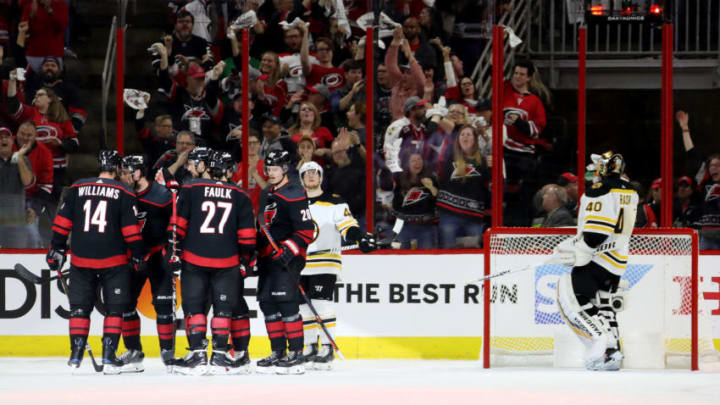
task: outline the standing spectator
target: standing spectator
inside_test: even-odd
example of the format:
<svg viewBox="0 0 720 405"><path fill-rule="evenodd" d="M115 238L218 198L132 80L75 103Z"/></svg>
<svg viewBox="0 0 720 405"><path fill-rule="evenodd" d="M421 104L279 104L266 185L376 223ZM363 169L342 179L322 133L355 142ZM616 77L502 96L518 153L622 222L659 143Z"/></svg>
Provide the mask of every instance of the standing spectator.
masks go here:
<svg viewBox="0 0 720 405"><path fill-rule="evenodd" d="M551 227L555 227L572 226L576 225L576 221L573 216L568 210L566 206L568 198L565 189L555 184L553 184L546 188L542 198L542 207L546 214L541 226L542 228Z"/></svg>
<svg viewBox="0 0 720 405"><path fill-rule="evenodd" d="M289 94L292 94L304 88L305 84L305 79L303 75L303 69L300 56L303 34L300 27L287 29L284 33L284 42L286 46L286 52L279 55L282 76L287 84ZM309 56L310 64L318 64L318 60L314 56Z"/></svg>
<svg viewBox="0 0 720 405"><path fill-rule="evenodd" d="M85 124L87 115L77 89L75 85L69 81L63 74L59 58L52 56L44 57L39 71L29 70L26 76L26 90L25 92L27 99L33 99L37 91L43 87L52 89L59 98L71 117L73 129L78 134Z"/></svg>
<svg viewBox="0 0 720 405"><path fill-rule="evenodd" d="M37 72L41 71L41 65L45 57L52 56L56 57L61 69L63 64L64 48L64 35L69 19L68 8L65 2L58 0L27 0L22 11L21 22L28 22L28 37L26 43L26 58L31 69Z"/></svg>
<svg viewBox="0 0 720 405"><path fill-rule="evenodd" d="M387 67L382 63L377 66L376 86L374 90L375 98L375 124L374 128L375 140L375 145L382 145L384 142L384 133L393 120L390 104L392 93L392 84L389 79Z"/></svg>
<svg viewBox="0 0 720 405"><path fill-rule="evenodd" d="M171 114L162 114L155 117L152 127L146 125L145 118L145 110L138 110L136 114L135 127L149 162L155 162L162 156L165 151L176 147L175 132Z"/></svg>
<svg viewBox="0 0 720 405"><path fill-rule="evenodd" d="M356 133L362 144L365 145L366 137L366 128L365 124L366 120L366 103L356 102L351 105L346 114L347 119L348 129Z"/></svg>
<svg viewBox="0 0 720 405"><path fill-rule="evenodd" d="M353 140L347 131L341 130L337 138L331 143L332 162L325 175L322 189L328 192L340 195L348 204L352 213L356 216L361 229L364 229L365 217L365 188L357 186L365 183L365 162L360 151L365 149L357 140Z"/></svg>
<svg viewBox="0 0 720 405"><path fill-rule="evenodd" d="M394 121L388 128L385 135L384 152L387 165L392 172L401 172L400 161L402 153L410 153L415 151L423 153L427 136L424 124L426 111L426 102L415 95L406 99L404 106L405 117Z"/></svg>
<svg viewBox="0 0 720 405"><path fill-rule="evenodd" d="M297 154L297 144L291 140L289 134L284 129L279 118L271 114L266 114L264 117L264 121L262 129L262 142L259 153L261 159L267 157L270 152L274 150L284 150L288 152L290 156L290 160L293 161Z"/></svg>
<svg viewBox="0 0 720 405"><path fill-rule="evenodd" d="M662 178L658 178L653 181L651 186L645 203L641 204L638 208L635 227L638 228L659 228L661 209L660 205L662 192L661 194Z"/></svg>
<svg viewBox="0 0 720 405"><path fill-rule="evenodd" d="M315 40L315 49L318 63L314 64L310 62L310 55L309 50L310 46L309 33L307 27L301 23L300 28L303 34L300 56L303 73L306 80L306 86L311 87L319 83L326 85L331 92L343 86L343 70L337 67L332 64L334 49L334 43L328 38L323 37Z"/></svg>
<svg viewBox="0 0 720 405"><path fill-rule="evenodd" d="M26 189L32 187L35 181L27 154L30 149L30 144L23 145L17 153L13 153L12 132L8 129L0 126L0 248L23 248L34 247L29 245L28 219L25 204Z"/></svg>
<svg viewBox="0 0 720 405"><path fill-rule="evenodd" d="M404 37L402 28L398 27L393 31L393 39L385 55L385 66L387 69L389 83L392 83L392 94L390 104L390 110L392 114L392 118L396 120L402 118L404 110L402 108L409 97L416 96L421 97L424 93L425 78L422 68L412 53L410 46ZM398 63L398 50L401 46L409 65L402 65L402 71Z"/></svg>
<svg viewBox="0 0 720 405"><path fill-rule="evenodd" d="M437 218L435 206L435 198L439 192L436 178L425 166L422 154L418 153L411 153L403 162L403 172L396 175L393 203L393 212L396 217L402 219L405 223L398 238L403 249L411 249L411 241L415 241L417 249L430 249L436 247L437 233Z"/></svg>
<svg viewBox="0 0 720 405"><path fill-rule="evenodd" d="M175 107L176 116L173 120L181 130L188 130L207 142L212 142L211 135L220 124L224 107L219 98L219 87L218 80L223 67L222 61L209 72L209 81L205 80L206 73L199 64L191 64L187 72L187 84L184 88L176 81L172 80L168 71L168 59L167 50L163 45L158 45L161 59L160 66L160 86L168 96L171 104Z"/></svg>
<svg viewBox="0 0 720 405"><path fill-rule="evenodd" d="M164 45L167 51L168 56L173 62L180 61L186 66L189 58L196 58L198 61L207 62L206 68L212 66L212 58L209 54L208 45L208 40L193 34L195 20L193 15L185 10L181 9L177 14L172 35L168 35L163 38Z"/></svg>
<svg viewBox="0 0 720 405"><path fill-rule="evenodd" d="M301 104L298 118L293 126L289 128L289 132L293 141L297 144L302 137L309 137L313 139L318 148L327 148L334 138L331 132L325 127L321 125L321 119L318 110L314 104L307 102Z"/></svg>
<svg viewBox="0 0 720 405"><path fill-rule="evenodd" d="M481 238L484 228L484 222L486 211L490 209L490 192L488 188L488 183L490 179L486 162L479 150L476 133L472 126L466 125L459 130L457 139L454 145L454 158L445 162L439 175L440 190L437 197L437 203L439 219L440 240L442 248L455 248L458 236L469 236L478 238L478 246L483 242Z"/></svg>
<svg viewBox="0 0 720 405"><path fill-rule="evenodd" d="M316 157L315 155L317 148L315 143L313 139L309 136L305 136L300 139L297 145L298 149L298 162L295 166L299 173L299 171L303 164L308 163L306 162L316 161ZM323 162L320 160L319 164Z"/></svg>
<svg viewBox="0 0 720 405"><path fill-rule="evenodd" d="M43 88L37 91L33 100L33 107L19 102L16 96L17 85L15 78L11 77L8 86L8 111L17 123L31 120L36 125L37 133L37 141L46 145L52 151L54 172L53 177L53 200L58 201L65 183L65 173L68 161L68 154L74 153L79 150L79 144L77 136L72 126L70 117L57 96L51 89Z"/></svg>
<svg viewBox="0 0 720 405"><path fill-rule="evenodd" d="M677 181L677 189L675 195L675 200L673 206L673 227L689 227L694 225L698 218L699 212L699 202L694 191L694 182L689 176L682 176Z"/></svg>
<svg viewBox="0 0 720 405"><path fill-rule="evenodd" d="M28 214L28 219L33 221L30 225L30 244L35 247L47 247L51 237L50 225L54 217L57 203L52 197L53 181L53 172L52 155L50 151L45 145L36 142L37 134L35 124L31 121L24 121L18 128L13 151L19 151L27 148L25 155L28 159L35 180L31 187L26 189L26 210ZM40 226L41 219L44 226Z"/></svg>
<svg viewBox="0 0 720 405"><path fill-rule="evenodd" d="M331 111L335 113L346 111L353 102L364 102L365 96L362 90L364 89L363 70L362 66L359 61L349 60L343 64L344 79L343 80L343 86L333 90L330 101Z"/></svg>
<svg viewBox="0 0 720 405"><path fill-rule="evenodd" d="M538 138L546 123L545 111L541 99L530 92L528 84L535 71L533 64L528 61L520 61L514 65L512 79L505 82L503 93L503 105L504 121L508 131L508 136L504 143L504 155L507 178L505 187L507 206L506 225L526 226L529 221L529 207L527 203L530 199L531 192L528 182L536 168L535 148L536 144L546 145L545 140Z"/></svg>
<svg viewBox="0 0 720 405"><path fill-rule="evenodd" d="M414 57L425 64L434 65L436 58L435 50L428 40L427 38L422 38L421 33L421 27L417 18L411 17L405 20L402 25L403 33Z"/></svg>
<svg viewBox="0 0 720 405"><path fill-rule="evenodd" d="M248 190L251 201L255 212L257 212L261 191L268 185L267 181L267 177L264 172L264 160L260 159L259 152L261 142L256 131L251 130L248 139L248 187L244 187L241 183L243 173L242 168L242 162L237 163L237 170L233 173L232 182Z"/></svg>
<svg viewBox="0 0 720 405"><path fill-rule="evenodd" d="M208 43L212 42L213 36L212 32L217 28L217 25L212 21L208 7L209 0L192 0L185 5L182 10L186 11L193 16L192 34L203 39Z"/></svg>
<svg viewBox="0 0 720 405"><path fill-rule="evenodd" d="M257 80L253 90L258 101L271 113L275 115L279 115L281 110L287 102L287 84L280 76L280 64L278 55L274 52L268 51L263 53L260 62L260 71L262 74Z"/></svg>
<svg viewBox="0 0 720 405"><path fill-rule="evenodd" d="M155 180L164 186L168 180L172 179L181 184L190 179L191 175L186 168L189 153L194 149L196 144L194 134L188 131L180 131L176 137L175 148L167 150L155 163L151 169L155 172Z"/></svg>
<svg viewBox="0 0 720 405"><path fill-rule="evenodd" d="M448 101L454 100L463 105L467 108L468 113L473 114L476 112L476 106L478 102L477 91L471 77L462 77L458 83L452 63L449 47L442 47L443 58L446 81L446 85L445 96Z"/></svg>

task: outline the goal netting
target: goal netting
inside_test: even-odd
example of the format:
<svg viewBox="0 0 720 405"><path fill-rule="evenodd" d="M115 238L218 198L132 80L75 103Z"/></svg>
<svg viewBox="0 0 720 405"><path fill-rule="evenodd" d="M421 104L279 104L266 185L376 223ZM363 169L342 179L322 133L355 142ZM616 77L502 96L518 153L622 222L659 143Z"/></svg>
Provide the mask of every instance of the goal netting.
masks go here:
<svg viewBox="0 0 720 405"><path fill-rule="evenodd" d="M697 369L709 364L718 365L718 349L713 341L709 313L698 298L698 249L696 232L689 229L660 229L656 230L637 230L632 236L628 266L622 279L627 281L628 288L624 296L625 310L617 314L625 368L688 368ZM537 365L563 367L581 367L584 348L579 340L564 323L556 303L556 287L559 276L571 270L567 266L546 263L556 245L575 234L575 229L502 228L489 230L484 238L488 252L485 259L486 274L531 266L528 270L488 280L485 286L485 310L484 341L481 357L486 365Z"/></svg>

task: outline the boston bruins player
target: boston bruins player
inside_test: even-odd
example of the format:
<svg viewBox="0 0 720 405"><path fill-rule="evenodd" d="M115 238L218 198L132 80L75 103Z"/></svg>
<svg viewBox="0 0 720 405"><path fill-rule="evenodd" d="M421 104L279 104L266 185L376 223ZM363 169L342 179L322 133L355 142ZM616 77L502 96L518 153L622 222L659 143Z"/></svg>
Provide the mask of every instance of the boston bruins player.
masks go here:
<svg viewBox="0 0 720 405"><path fill-rule="evenodd" d="M311 214L316 227L313 241L308 248L308 253L305 267L301 274L301 283L319 314L329 332L334 335L336 317L333 305L333 294L338 275L341 269L341 243L343 239L350 244L357 243L362 253L368 253L377 249L375 238L372 234L363 233L350 211L348 204L338 195L323 192L321 186L323 175L323 169L318 163L311 161L304 164L299 171L300 179L308 195ZM333 348L328 338L317 323L313 314L300 296L300 312L303 318L305 347L304 358L307 363L317 369L330 369L334 358ZM322 346L318 349L318 335Z"/></svg>
<svg viewBox="0 0 720 405"><path fill-rule="evenodd" d="M561 277L558 284L558 302L561 313L570 327L580 338L586 346L585 365L588 370L618 370L623 356L620 350L618 326L615 316L617 308L611 305L613 296L620 294L619 283L628 263L630 238L634 227L639 196L621 176L624 172L625 162L621 155L607 152L601 156L592 155L595 172L595 182L581 197L579 208L577 236L559 244L555 252L557 261L572 267L572 272Z"/></svg>

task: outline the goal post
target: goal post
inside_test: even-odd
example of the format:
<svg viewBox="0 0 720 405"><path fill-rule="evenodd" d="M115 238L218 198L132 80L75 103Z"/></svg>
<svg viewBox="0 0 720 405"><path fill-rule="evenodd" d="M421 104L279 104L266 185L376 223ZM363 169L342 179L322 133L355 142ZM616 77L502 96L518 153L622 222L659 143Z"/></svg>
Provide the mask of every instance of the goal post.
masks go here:
<svg viewBox="0 0 720 405"><path fill-rule="evenodd" d="M491 228L485 234L484 275L531 266L526 270L483 281L483 334L481 356L484 367L507 365L540 365L562 367L582 366L583 347L565 324L557 309L556 298L556 283L561 275L570 271L568 266L546 263L558 243L576 234L576 228ZM717 352L713 342L708 310L704 312L699 300L698 257L698 238L696 230L681 228L637 229L631 238L628 266L622 278L628 287L625 292L625 310L617 314L621 341L627 368L671 368L680 367L698 370L701 357L710 362L717 360Z"/></svg>

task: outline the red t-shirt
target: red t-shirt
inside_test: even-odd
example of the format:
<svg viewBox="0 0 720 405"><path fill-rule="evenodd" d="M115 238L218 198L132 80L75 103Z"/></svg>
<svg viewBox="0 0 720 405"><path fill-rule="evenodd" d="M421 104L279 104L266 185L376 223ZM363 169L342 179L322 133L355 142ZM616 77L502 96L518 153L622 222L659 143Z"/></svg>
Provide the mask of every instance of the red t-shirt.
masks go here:
<svg viewBox="0 0 720 405"><path fill-rule="evenodd" d="M308 88L316 84L321 83L327 86L331 92L338 88L342 87L344 84L344 72L342 68L332 67L328 68L317 64L313 64L311 74L306 79Z"/></svg>
<svg viewBox="0 0 720 405"><path fill-rule="evenodd" d="M330 143L335 139L332 134L325 126L319 126L315 131L311 136L311 137L315 142L317 148L325 148L330 147ZM291 136L291 140L298 144L303 136L300 132L296 132Z"/></svg>
<svg viewBox="0 0 720 405"><path fill-rule="evenodd" d="M32 1L28 0L24 2L21 21L29 21L28 38L26 44L26 55L32 57L56 56L62 58L64 55L64 33L68 23L68 8L65 2L54 0L51 2L52 15L38 2L37 8L34 17L30 17Z"/></svg>
<svg viewBox="0 0 720 405"><path fill-rule="evenodd" d="M35 123L37 130L37 142L46 145L51 151L53 158L53 164L54 168L65 168L67 165L67 155L53 139L61 140L70 139L77 143L79 142L70 119L60 123L49 121L47 117L39 112L35 107L20 103L20 108L11 116L16 122L21 123L27 120L31 120Z"/></svg>
<svg viewBox="0 0 720 405"><path fill-rule="evenodd" d="M445 96L447 100L454 100L462 105L466 106L469 114L473 114L476 112L475 108L475 104L468 103L462 96L459 86L454 86L446 88Z"/></svg>

